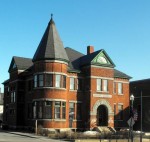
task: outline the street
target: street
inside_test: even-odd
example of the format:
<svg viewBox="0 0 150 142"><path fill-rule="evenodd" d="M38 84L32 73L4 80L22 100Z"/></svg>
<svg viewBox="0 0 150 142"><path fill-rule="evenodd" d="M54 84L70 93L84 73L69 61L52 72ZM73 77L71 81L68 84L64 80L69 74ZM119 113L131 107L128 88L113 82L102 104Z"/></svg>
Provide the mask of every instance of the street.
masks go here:
<svg viewBox="0 0 150 142"><path fill-rule="evenodd" d="M0 142L36 142L34 141L41 142L45 141L54 142L59 142L63 140L57 140L49 139L48 137L38 136L37 136L33 134L26 133L16 132L4 131L0 130Z"/></svg>

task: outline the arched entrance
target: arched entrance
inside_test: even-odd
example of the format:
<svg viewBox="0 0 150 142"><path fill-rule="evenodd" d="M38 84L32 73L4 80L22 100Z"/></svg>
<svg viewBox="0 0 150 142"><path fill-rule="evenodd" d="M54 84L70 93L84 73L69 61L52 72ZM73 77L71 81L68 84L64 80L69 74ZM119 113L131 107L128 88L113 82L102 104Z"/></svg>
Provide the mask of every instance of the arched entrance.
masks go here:
<svg viewBox="0 0 150 142"><path fill-rule="evenodd" d="M108 108L104 105L100 105L97 109L97 126L108 126Z"/></svg>

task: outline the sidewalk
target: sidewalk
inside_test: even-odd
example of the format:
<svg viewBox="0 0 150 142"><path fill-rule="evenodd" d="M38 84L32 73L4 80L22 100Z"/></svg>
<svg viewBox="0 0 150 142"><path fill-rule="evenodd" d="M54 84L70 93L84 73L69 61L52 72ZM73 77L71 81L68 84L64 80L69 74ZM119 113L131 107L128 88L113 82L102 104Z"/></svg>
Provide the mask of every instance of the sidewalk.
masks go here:
<svg viewBox="0 0 150 142"><path fill-rule="evenodd" d="M38 139L44 141L58 142L62 141L64 140L59 140L51 139L46 136L42 136L34 134L34 133L20 132L14 131L10 131L2 130L0 129L1 132L3 132L16 135L30 138Z"/></svg>

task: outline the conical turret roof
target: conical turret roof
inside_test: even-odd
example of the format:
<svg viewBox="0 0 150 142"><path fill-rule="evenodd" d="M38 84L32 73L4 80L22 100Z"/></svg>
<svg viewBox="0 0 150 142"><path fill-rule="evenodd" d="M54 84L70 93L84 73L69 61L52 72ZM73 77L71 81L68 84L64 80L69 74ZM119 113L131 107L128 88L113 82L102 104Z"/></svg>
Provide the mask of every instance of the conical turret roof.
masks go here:
<svg viewBox="0 0 150 142"><path fill-rule="evenodd" d="M45 32L37 49L33 58L33 62L43 60L59 60L68 62L69 60L65 50L62 42L57 31L55 24L52 17L51 18L50 22L49 22Z"/></svg>

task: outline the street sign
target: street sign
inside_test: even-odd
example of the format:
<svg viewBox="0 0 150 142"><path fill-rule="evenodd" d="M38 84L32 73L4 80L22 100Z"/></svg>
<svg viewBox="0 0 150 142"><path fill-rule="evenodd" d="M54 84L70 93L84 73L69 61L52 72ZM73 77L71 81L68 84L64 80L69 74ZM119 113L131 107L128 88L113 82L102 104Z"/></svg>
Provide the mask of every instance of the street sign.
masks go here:
<svg viewBox="0 0 150 142"><path fill-rule="evenodd" d="M133 118L132 116L127 122L130 127L134 125L135 123L134 119Z"/></svg>

